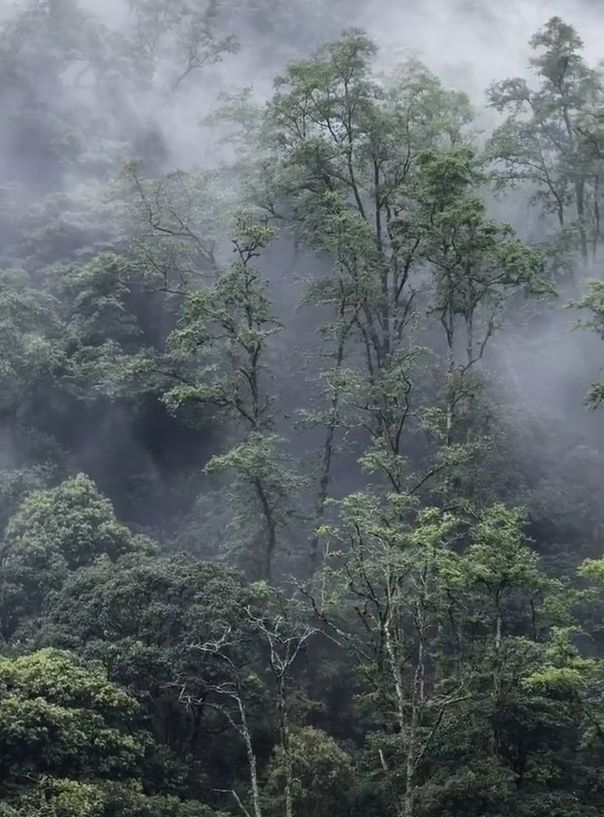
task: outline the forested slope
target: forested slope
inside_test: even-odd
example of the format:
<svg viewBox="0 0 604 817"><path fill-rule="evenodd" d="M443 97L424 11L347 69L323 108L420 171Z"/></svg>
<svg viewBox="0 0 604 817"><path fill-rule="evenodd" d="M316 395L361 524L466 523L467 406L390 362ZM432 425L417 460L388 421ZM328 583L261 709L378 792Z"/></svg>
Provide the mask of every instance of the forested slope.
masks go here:
<svg viewBox="0 0 604 817"><path fill-rule="evenodd" d="M490 77L470 48L473 79L464 85L464 68L393 51L354 23L368 21L376 32L393 14L353 1L117 0L101 7L72 0L27 0L0 8L0 813L5 817L593 817L604 814L604 415L600 412L604 327L604 75L571 20L545 19L526 47L519 77ZM462 39L497 23L497 11L457 3L450 9ZM431 22L410 10L413 31ZM480 74L485 93L472 90Z"/></svg>

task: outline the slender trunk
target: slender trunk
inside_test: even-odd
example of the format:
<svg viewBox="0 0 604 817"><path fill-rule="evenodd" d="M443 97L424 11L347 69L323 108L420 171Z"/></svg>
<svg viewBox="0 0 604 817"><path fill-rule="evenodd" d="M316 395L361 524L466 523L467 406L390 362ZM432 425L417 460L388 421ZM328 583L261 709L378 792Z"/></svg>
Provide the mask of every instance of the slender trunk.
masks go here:
<svg viewBox="0 0 604 817"><path fill-rule="evenodd" d="M251 411L253 430L259 430L261 423L261 407L259 383L259 360L263 347L259 342L245 347L248 359L248 370L246 376L250 392L252 407ZM244 285L245 309L247 328L250 334L256 329L252 304L253 293L250 272L247 262L243 261L245 269Z"/></svg>
<svg viewBox="0 0 604 817"><path fill-rule="evenodd" d="M402 650L401 645L397 650L396 637L393 632L393 618L399 615L398 607L400 589L397 582L388 571L386 579L386 587L388 603L387 612L383 622L383 647L387 655L394 686L398 727L402 737L406 727L404 687L400 657ZM401 634L399 640L403 639Z"/></svg>
<svg viewBox="0 0 604 817"><path fill-rule="evenodd" d="M327 434L323 448L321 469L319 479L318 493L315 508L314 528L311 540L310 551L311 573L315 573L319 565L319 550L320 538L317 530L324 516L329 490L334 450L335 435L338 423L340 397L337 388L332 396L327 427ZM341 370L344 357L346 334L339 342L336 357L336 363L334 371L337 376Z"/></svg>
<svg viewBox="0 0 604 817"><path fill-rule="evenodd" d="M380 176L379 165L374 161L374 182L375 216L376 245L380 262L382 266L382 302L381 313L382 335L382 350L381 354L382 360L386 360L390 355L392 350L390 299L390 281L389 268L384 251L382 216L382 204L380 192Z"/></svg>
<svg viewBox="0 0 604 817"><path fill-rule="evenodd" d="M455 394L454 389L455 362L454 341L454 316L451 308L449 308L446 320L447 350L447 394L446 417L446 433L445 442L447 447L451 447L453 443L454 409Z"/></svg>
<svg viewBox="0 0 604 817"><path fill-rule="evenodd" d="M414 812L415 808L415 795L412 787L405 795L403 804L402 813L402 817L413 817Z"/></svg>
<svg viewBox="0 0 604 817"><path fill-rule="evenodd" d="M382 258L383 267L382 274L382 300L381 321L382 325L381 354L382 360L385 361L389 358L392 351L391 332L390 298L389 279L389 273L388 266Z"/></svg>
<svg viewBox="0 0 604 817"><path fill-rule="evenodd" d="M412 755L408 752L406 761L405 780L406 787L401 812L401 817L413 817L415 808L414 774L414 765Z"/></svg>
<svg viewBox="0 0 604 817"><path fill-rule="evenodd" d="M600 207L598 198L599 194L600 179L597 174L594 180L594 193L593 191L594 199L594 229L592 241L592 259L595 263L597 256L600 238L601 224Z"/></svg>
<svg viewBox="0 0 604 817"><path fill-rule="evenodd" d="M585 210L584 181L580 179L575 182L577 212L578 218L581 254L583 262L587 265L589 258L588 241L585 226Z"/></svg>
<svg viewBox="0 0 604 817"><path fill-rule="evenodd" d="M575 179L574 183L576 199L576 207L578 219L581 256L586 265L589 259L589 254L587 237L585 227L585 182L584 178L578 175L579 171L575 170ZM562 114L565 125L571 155L576 159L574 155L575 151L575 134L568 109L564 106Z"/></svg>
<svg viewBox="0 0 604 817"><path fill-rule="evenodd" d="M290 745L290 741L289 722L287 712L287 702L285 674L281 674L278 679L278 705L281 745L284 759L285 773L285 785L284 789L285 811L285 817L293 817L293 809L292 786L293 781L292 764Z"/></svg>
<svg viewBox="0 0 604 817"><path fill-rule="evenodd" d="M240 731L244 741L250 776L250 782L254 817L263 817L262 813L260 793L257 771L257 762L252 742L245 709L241 697L237 696L237 702L241 725Z"/></svg>
<svg viewBox="0 0 604 817"><path fill-rule="evenodd" d="M466 345L467 367L469 373L470 368L479 363L480 355L480 350L477 357L475 348L474 325L474 311L471 305L466 316L466 328L467 338ZM469 420L466 431L466 442L470 443L474 435L475 427L475 419L474 415L475 401L476 396L473 390L467 394L468 402Z"/></svg>
<svg viewBox="0 0 604 817"><path fill-rule="evenodd" d="M344 80L344 97L346 109L346 134L347 146L346 153L350 184L353 192L357 208L363 219L367 220L365 211L354 169L354 147L355 149L352 121L352 109L350 103L348 82Z"/></svg>
<svg viewBox="0 0 604 817"><path fill-rule="evenodd" d="M493 701L494 713L496 712L501 693L501 656L502 634L502 618L499 606L499 594L497 594L496 602L497 612L494 641L495 653L493 675ZM498 752L498 743L497 732L494 722L492 728L491 750L494 757Z"/></svg>
<svg viewBox="0 0 604 817"><path fill-rule="evenodd" d="M403 817L413 817L415 793L415 777L418 760L418 735L421 722L421 710L424 691L425 660L424 649L424 635L420 632L418 647L418 656L414 679L414 687L412 693L411 712L410 716L406 750L405 777L405 792L403 804Z"/></svg>
<svg viewBox="0 0 604 817"><path fill-rule="evenodd" d="M564 206L559 197L556 195L556 203L558 219L560 228L563 229L565 225L565 217Z"/></svg>
<svg viewBox="0 0 604 817"><path fill-rule="evenodd" d="M383 250L382 223L382 205L380 193L380 171L378 163L374 161L374 190L375 212L375 223L376 239L378 250L381 257Z"/></svg>
<svg viewBox="0 0 604 817"><path fill-rule="evenodd" d="M467 338L466 349L467 363L468 367L472 366L475 362L474 351L474 334L473 311L470 309L466 317L466 326Z"/></svg>
<svg viewBox="0 0 604 817"><path fill-rule="evenodd" d="M272 564L274 555L276 548L276 524L273 511L270 505L263 483L259 478L254 478L254 485L262 510L266 525L267 538L264 552L262 560L262 576L266 581L270 581L272 577Z"/></svg>
<svg viewBox="0 0 604 817"><path fill-rule="evenodd" d="M404 688L403 678L397 653L391 631L391 626L388 621L384 626L385 646L394 686L398 727L403 738L406 727L405 706Z"/></svg>
<svg viewBox="0 0 604 817"><path fill-rule="evenodd" d="M502 620L500 612L498 611L496 623L495 642L495 646L496 658L494 672L494 692L497 697L501 690L500 665L500 656L502 640Z"/></svg>
<svg viewBox="0 0 604 817"><path fill-rule="evenodd" d="M383 629L384 648L386 653L394 690L395 705L397 726L399 731L399 738L404 748L407 728L407 721L405 707L405 699L404 684L400 656L401 651L396 644L396 638L392 631L395 605L390 586L389 590L389 612L384 622ZM412 812L407 811L409 801L408 794L409 790L406 790L399 811L400 817L411 817ZM406 776L411 770L409 763L409 753L406 757Z"/></svg>

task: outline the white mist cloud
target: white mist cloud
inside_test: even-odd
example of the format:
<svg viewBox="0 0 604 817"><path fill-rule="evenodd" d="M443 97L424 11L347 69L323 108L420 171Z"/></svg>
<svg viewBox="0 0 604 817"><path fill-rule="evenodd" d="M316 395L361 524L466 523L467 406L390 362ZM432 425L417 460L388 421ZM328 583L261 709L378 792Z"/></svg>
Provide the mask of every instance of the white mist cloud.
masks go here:
<svg viewBox="0 0 604 817"><path fill-rule="evenodd" d="M382 61L388 64L410 55L418 56L448 83L462 88L476 99L492 81L508 76L526 73L530 51L528 42L533 33L553 16L559 16L577 28L584 40L588 59L600 60L602 54L601 44L604 39L604 9L599 1L591 4L583 0L508 0L504 4L494 0L429 0L393 2L373 0L358 17L358 24L367 29L380 45Z"/></svg>

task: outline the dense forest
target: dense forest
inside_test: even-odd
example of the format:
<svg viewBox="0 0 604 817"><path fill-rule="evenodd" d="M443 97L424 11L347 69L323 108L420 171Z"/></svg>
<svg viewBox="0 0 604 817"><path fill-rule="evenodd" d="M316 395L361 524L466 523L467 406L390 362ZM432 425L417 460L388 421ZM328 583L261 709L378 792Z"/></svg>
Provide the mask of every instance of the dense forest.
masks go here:
<svg viewBox="0 0 604 817"><path fill-rule="evenodd" d="M509 44L489 3L450 1L445 24L453 55L418 53L412 38L428 41L430 18L408 8L409 30L396 31L384 5L348 0L25 0L0 4L0 817L601 817L604 810L604 426L604 105L604 65L582 41L581 22L596 6L576 0L577 20L545 15L534 33L523 28L516 74L494 76L474 53Z"/></svg>

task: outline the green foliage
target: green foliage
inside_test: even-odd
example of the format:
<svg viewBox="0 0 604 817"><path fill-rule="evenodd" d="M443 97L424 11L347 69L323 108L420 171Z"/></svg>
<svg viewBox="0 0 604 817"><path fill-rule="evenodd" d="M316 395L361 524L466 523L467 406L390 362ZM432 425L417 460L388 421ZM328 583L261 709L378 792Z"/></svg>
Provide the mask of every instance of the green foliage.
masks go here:
<svg viewBox="0 0 604 817"><path fill-rule="evenodd" d="M311 814L317 817L343 817L354 813L355 797L355 784L352 760L331 737L318 730L308 727L294 732L291 737L291 747L294 784L293 804L296 814ZM280 795L283 788L283 750L277 750L269 765L265 796L267 800L267 813L272 814L282 814L283 805Z"/></svg>
<svg viewBox="0 0 604 817"><path fill-rule="evenodd" d="M15 659L4 658L0 663L0 683L2 690L2 703L0 707L0 738L3 750L2 777L5 784L19 785L25 771L33 777L44 774L80 777L119 779L133 777L143 758L148 737L136 728L137 705L129 695L109 682L103 672L84 668L68 653L46 650Z"/></svg>
<svg viewBox="0 0 604 817"><path fill-rule="evenodd" d="M327 627L327 632L356 654L364 690L359 702L374 726L371 742L380 755L389 797L420 814L436 814L447 805L455 815L455 803L470 802L478 815L485 809L514 809L525 799L522 793L560 789L559 797L571 796L563 770L565 746L572 740L577 763L585 712L590 706L590 691L600 672L598 662L582 658L572 640L572 596L562 583L548 576L523 535L523 514L500 506L458 518L435 511L423 512L415 522L409 515L414 506L401 500L387 504L368 496L355 496L343 503L343 526L339 536L346 550L332 551L332 565L313 604ZM427 662L436 664L432 682L427 684ZM357 628L346 607L355 612L361 625ZM589 800L585 789L581 801L587 807Z"/></svg>
<svg viewBox="0 0 604 817"><path fill-rule="evenodd" d="M572 305L580 310L584 310L588 312L590 316L587 320L582 319L579 323L579 327L590 330L596 333L604 340L604 287L600 281L589 281L587 284L585 295ZM597 381L591 384L587 396L587 403L593 407L598 407L604 398L604 383Z"/></svg>
<svg viewBox="0 0 604 817"><path fill-rule="evenodd" d="M238 260L210 289L191 292L185 297L180 321L167 340L166 364L175 383L164 392L164 400L171 411L187 411L191 422L196 420L196 408L211 405L222 411L227 419L235 419L238 440L226 453L213 456L206 465L206 473L227 469L237 474L233 486L234 502L245 518L243 525L234 524L237 540L249 566L255 562L257 574L267 578L271 576L277 549L277 535L290 514L286 500L297 481L279 451L280 441L271 431L274 421L270 380L266 362L272 337L281 327L274 317L267 293L267 284L258 273L254 261L273 238L273 230L244 213L236 219L237 236L232 242ZM260 531L252 530L251 536L240 535L249 525L249 514L261 519Z"/></svg>
<svg viewBox="0 0 604 817"><path fill-rule="evenodd" d="M535 90L525 79L515 78L495 84L490 91L491 105L509 114L505 122L493 135L489 151L497 161L496 170L503 185L527 180L534 191L533 200L556 219L557 227L571 239L571 247L580 250L584 262L596 255L600 238L598 176L596 131L590 134L591 126L585 118L586 112L602 103L602 88L599 72L587 65L582 55L583 43L574 28L554 16L530 41L535 55L530 61L539 84Z"/></svg>
<svg viewBox="0 0 604 817"><path fill-rule="evenodd" d="M173 797L148 796L142 793L137 785L86 783L62 779L42 778L40 784L29 793L23 796L11 806L0 805L4 809L1 813L9 817L26 817L49 815L64 817L139 817L220 817L219 813L200 803L189 801L182 801Z"/></svg>
<svg viewBox="0 0 604 817"><path fill-rule="evenodd" d="M103 661L112 677L131 689L149 705L159 719L180 720L179 707L170 705L177 700L181 684L203 688L205 669L196 645L219 638L227 627L237 628L241 623L246 593L239 578L218 565L197 562L185 557L157 560L144 555L128 555L113 563L106 557L98 560L94 565L73 575L50 605L45 640L57 641ZM211 678L212 667L206 667Z"/></svg>
<svg viewBox="0 0 604 817"><path fill-rule="evenodd" d="M60 339L60 325L56 311L56 301L51 295L38 289L25 271L17 269L7 269L1 273L0 324L0 337L4 351L0 367L0 379L2 390L0 408L3 418L19 416L23 417L30 413L37 394L44 385L48 386L61 370L64 360Z"/></svg>
<svg viewBox="0 0 604 817"><path fill-rule="evenodd" d="M280 326L271 313L271 306L266 294L267 284L259 278L251 262L272 239L272 231L264 226L255 224L242 217L238 225L239 238L233 243L240 260L210 290L187 293L179 323L167 340L168 359L177 369L177 383L164 394L167 405L174 411L191 404L211 404L229 411L255 431L266 425L269 403L261 391L267 341Z"/></svg>
<svg viewBox="0 0 604 817"><path fill-rule="evenodd" d="M128 300L131 295L127 276L128 272L125 260L114 254L108 253L97 257L85 266L56 271L56 288L59 299L66 304L69 311L66 317L67 338L63 338L67 345L67 353L72 357L75 351L85 347L98 348L109 342L126 344L135 340L140 333L135 316L128 312Z"/></svg>
<svg viewBox="0 0 604 817"><path fill-rule="evenodd" d="M418 199L423 226L428 235L426 254L435 267L435 300L433 309L446 320L449 313L452 319L459 317L465 319L469 342L478 345L477 351L469 350L468 355L478 354L497 326L498 314L505 299L515 290L543 294L549 290L541 275L543 264L542 256L519 239L508 225L494 223L487 218L484 204L474 196L474 190L481 177L475 156L466 147L445 152L421 154ZM477 332L476 338L472 338L472 330Z"/></svg>
<svg viewBox="0 0 604 817"><path fill-rule="evenodd" d="M4 758L0 770L5 800L1 803L2 813L9 815L88 815L92 817L119 814L139 814L143 817L210 817L214 812L199 803L185 803L174 797L156 797L145 794L139 779L152 743L151 736L140 728L140 707L127 692L112 684L102 670L85 666L69 653L46 649L28 656L0 659L0 687L2 694L0 709L0 741Z"/></svg>
<svg viewBox="0 0 604 817"><path fill-rule="evenodd" d="M580 572L582 576L601 582L604 578L604 560L586 560L581 567Z"/></svg>
<svg viewBox="0 0 604 817"><path fill-rule="evenodd" d="M583 340L570 340L552 295L579 284L601 250L602 71L589 65L574 27L554 17L530 40L532 78L499 81L488 93L501 125L479 138L468 99L415 58L396 65L363 30L342 28L364 11L359 0L134 0L102 5L76 0L26 0L2 11L0 23L0 541L0 816L18 817L596 817L604 812L602 469L597 413L580 415ZM574 300L590 330L604 337L604 289L596 279ZM229 88L232 77L284 64L266 103L264 90ZM564 384L526 360L556 333L560 344L539 353L539 362L567 353ZM599 404L604 388L595 384L589 401ZM220 66L240 47L240 61ZM508 212L518 232L497 217Z"/></svg>
<svg viewBox="0 0 604 817"><path fill-rule="evenodd" d="M92 481L84 475L78 475L54 488L36 491L27 496L7 526L1 550L2 570L2 597L3 625L5 634L12 633L22 617L38 613L49 593L60 588L70 572L91 564L102 554L113 560L129 552L151 552L154 546L145 536L135 535L117 520L109 500L102 496Z"/></svg>

